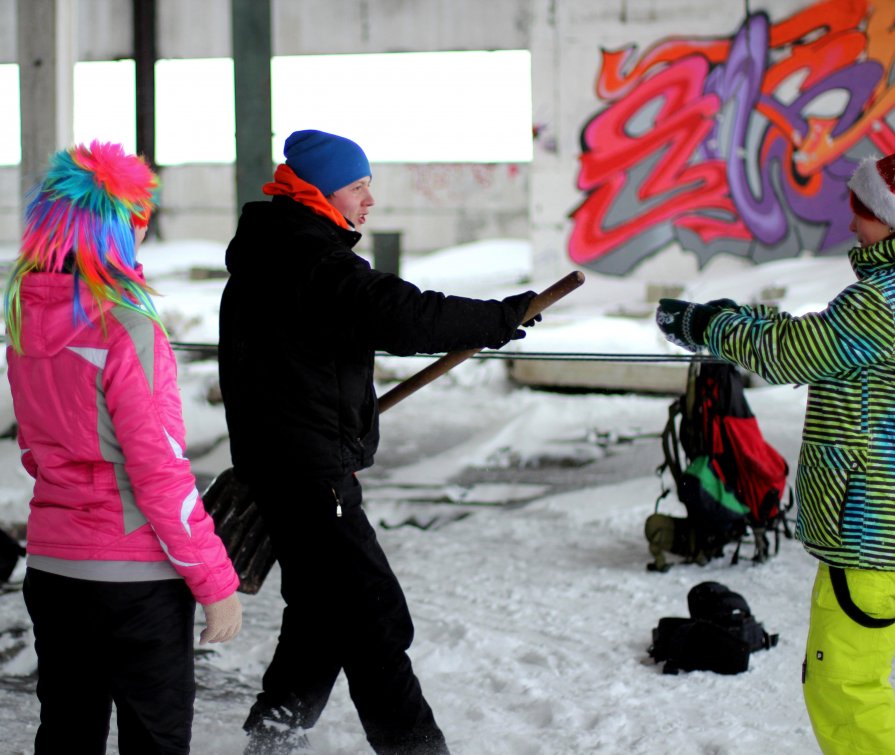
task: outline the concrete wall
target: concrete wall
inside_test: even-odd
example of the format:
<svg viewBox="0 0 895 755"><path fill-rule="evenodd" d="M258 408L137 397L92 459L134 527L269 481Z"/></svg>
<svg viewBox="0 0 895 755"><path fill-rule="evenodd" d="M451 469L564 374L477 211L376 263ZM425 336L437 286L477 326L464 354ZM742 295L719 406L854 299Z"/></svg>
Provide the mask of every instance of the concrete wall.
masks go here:
<svg viewBox="0 0 895 755"><path fill-rule="evenodd" d="M236 202L235 169L233 165L205 165L171 166L160 168L159 175L161 184L160 209L153 221L160 238L168 240L189 239L205 239L225 242L231 238L235 229L236 218L234 209Z"/></svg>
<svg viewBox="0 0 895 755"><path fill-rule="evenodd" d="M446 246L490 238L529 238L528 206L530 189L528 164L381 164L373 166L374 176L373 190L377 204L364 231L402 231L402 248L409 252L426 251ZM365 249L370 238L365 238L360 247Z"/></svg>
<svg viewBox="0 0 895 755"><path fill-rule="evenodd" d="M529 48L532 55L534 159L530 165L374 165L378 206L368 229L403 231L408 251L426 250L492 235L531 237L536 273L553 275L575 264L615 276L654 270L660 252L685 274L723 258L746 263L795 256L807 249L822 254L840 253L848 242L843 182L862 154L895 151L895 73L890 55L895 0L844 3L830 0L414 0L272 0L274 54ZM165 214L160 219L165 233L227 237L233 224L232 171L219 167L189 166L166 170ZM229 0L158 0L160 56L218 57L230 55ZM80 16L91 20L78 28L80 59L105 59L129 54L129 0L79 0ZM0 62L15 60L12 16L15 0L0 0ZM0 169L0 236L5 237L18 200L7 192L15 183Z"/></svg>
<svg viewBox="0 0 895 755"><path fill-rule="evenodd" d="M0 64L11 63L17 63L16 20L16 0L0 0Z"/></svg>
<svg viewBox="0 0 895 755"><path fill-rule="evenodd" d="M376 207L364 229L365 236L357 249L370 252L372 231L397 231L401 233L402 250L411 253L426 252L437 248L489 238L528 238L529 166L504 164L486 165L452 164L373 164ZM237 219L234 165L203 165L166 166L159 170L162 187L159 210L153 223L163 239L206 239L224 242L232 237ZM18 172L16 168L2 167L0 171L0 243L14 243L19 236L21 211L18 199Z"/></svg>
<svg viewBox="0 0 895 755"><path fill-rule="evenodd" d="M441 50L525 49L528 45L531 0L503 0L487 4L474 0L332 0L272 0L273 51L275 55ZM528 238L529 164L374 164L376 207L366 231L400 230L404 251L419 252L488 237ZM199 237L225 241L232 235L237 217L233 165L186 165L161 168L162 206L156 220L161 236L170 239ZM161 58L228 57L231 53L230 0L158 0L158 53ZM77 0L79 61L106 60L131 56L131 0ZM17 167L0 167L0 243L13 243L20 233L20 208ZM0 0L0 63L15 62L15 0ZM370 249L369 232L359 248Z"/></svg>
<svg viewBox="0 0 895 755"><path fill-rule="evenodd" d="M630 68L639 55L644 55L652 46L672 37L712 39L733 34L743 21L746 3L742 0L609 0L602 2L579 0L572 2L535 2L531 30L534 144L534 158L531 167L531 236L535 268L555 276L570 267L569 240L573 230L572 214L588 197L577 187L584 149L582 132L590 120L610 103L598 96L597 84L605 50L630 50ZM777 19L814 4L809 0L775 0L771 2L751 1L751 13L767 12ZM657 268L656 274L686 274L698 266L689 256L670 255L668 263Z"/></svg>
<svg viewBox="0 0 895 755"><path fill-rule="evenodd" d="M454 50L527 49L533 8L544 0L379 0L271 0L274 55L282 55ZM229 57L231 48L230 0L157 0L159 57L167 58ZM106 60L131 56L131 0L59 0L74 4L81 21L78 36L79 60ZM16 63L15 0L0 0L0 63ZM17 0L21 2L43 2L47 0Z"/></svg>
<svg viewBox="0 0 895 755"><path fill-rule="evenodd" d="M0 167L0 244L11 243L20 237L21 229L20 219L21 215L21 204L19 182L19 170L16 168Z"/></svg>
<svg viewBox="0 0 895 755"><path fill-rule="evenodd" d="M544 264L570 261L610 275L641 274L665 257L686 263L677 276L725 261L752 265L804 254L841 255L852 245L846 181L862 156L895 153L895 64L891 55L895 2L747 1L736 0L629 0L617 4L577 2L536 5L532 43L536 139L532 178L532 238L536 259Z"/></svg>

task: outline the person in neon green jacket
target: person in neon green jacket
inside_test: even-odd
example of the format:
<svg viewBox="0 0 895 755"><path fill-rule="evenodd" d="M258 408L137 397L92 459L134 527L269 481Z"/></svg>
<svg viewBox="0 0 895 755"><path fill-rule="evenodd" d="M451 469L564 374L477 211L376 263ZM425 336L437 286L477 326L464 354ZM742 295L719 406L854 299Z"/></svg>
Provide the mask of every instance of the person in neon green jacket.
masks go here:
<svg viewBox="0 0 895 755"><path fill-rule="evenodd" d="M820 748L826 755L895 754L895 693L889 681L895 652L895 156L863 158L848 183L856 244L848 255L857 280L839 293L824 310L797 317L762 306L740 306L727 299L703 304L662 298L656 312L657 324L669 340L694 352L706 346L710 352L776 383L808 384L809 392L796 481L798 508L796 535L808 552L820 561L813 591L803 679L805 702Z"/></svg>

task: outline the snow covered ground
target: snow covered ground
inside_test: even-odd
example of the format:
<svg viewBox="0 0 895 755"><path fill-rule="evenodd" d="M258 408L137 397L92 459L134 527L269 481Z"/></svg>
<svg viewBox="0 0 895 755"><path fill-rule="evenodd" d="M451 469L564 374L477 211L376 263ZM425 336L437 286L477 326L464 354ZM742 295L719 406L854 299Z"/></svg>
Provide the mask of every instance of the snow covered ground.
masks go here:
<svg viewBox="0 0 895 755"><path fill-rule="evenodd" d="M818 753L802 701L800 672L815 562L793 541L784 540L778 556L761 566L750 563L751 545L736 566L727 557L704 566L681 565L664 574L648 572L643 526L662 487L654 472L662 457L658 439L671 398L665 396L551 393L513 385L501 360L471 360L384 414L378 465L362 474L369 515L407 595L418 633L411 652L417 674L455 755L571 753L750 755L754 753ZM258 595L244 596L245 629L232 643L200 650L193 751L199 755L236 755L244 744L240 727L275 645L282 606L276 568ZM733 677L701 672L666 677L647 655L652 629L662 616L687 616L687 591L705 580L721 581L744 596L767 630L781 635L778 646L752 655L748 672ZM654 302L646 301L646 283L666 279L656 269L622 281L590 275L584 286L550 310L527 338L509 348L544 351L682 354L664 341L651 321ZM216 342L221 279L187 280L191 267L221 268L224 248L211 242L149 243L140 253L175 342ZM727 295L742 301L760 298L775 286L783 308L796 312L821 307L852 278L846 259L804 258L751 268L733 263L687 274L686 297L703 300ZM405 261L402 274L423 287L491 298L553 282L527 281L529 249L524 242L494 240ZM30 753L37 722L34 649L20 591L0 595L0 755ZM193 470L205 481L229 465L223 409L206 401L217 375L214 361L192 361L183 353L181 380ZM765 436L795 465L805 401L805 388L755 387L747 395ZM311 739L314 753L369 753L342 677ZM0 439L0 526L25 522L30 485L12 439ZM426 359L382 359L380 393L426 364ZM12 423L8 388L0 389L0 432ZM666 513L682 513L672 494L660 504ZM109 753L118 753L112 734ZM12 579L22 580L22 563Z"/></svg>

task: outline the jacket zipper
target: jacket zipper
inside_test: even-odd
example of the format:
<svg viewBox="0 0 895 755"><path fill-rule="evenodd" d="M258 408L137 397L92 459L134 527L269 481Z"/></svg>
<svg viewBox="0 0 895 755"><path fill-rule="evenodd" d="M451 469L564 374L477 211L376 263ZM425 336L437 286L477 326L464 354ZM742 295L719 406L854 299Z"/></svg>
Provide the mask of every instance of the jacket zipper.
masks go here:
<svg viewBox="0 0 895 755"><path fill-rule="evenodd" d="M337 518L342 518L342 510L341 501L335 489L331 488L336 505L336 514Z"/></svg>

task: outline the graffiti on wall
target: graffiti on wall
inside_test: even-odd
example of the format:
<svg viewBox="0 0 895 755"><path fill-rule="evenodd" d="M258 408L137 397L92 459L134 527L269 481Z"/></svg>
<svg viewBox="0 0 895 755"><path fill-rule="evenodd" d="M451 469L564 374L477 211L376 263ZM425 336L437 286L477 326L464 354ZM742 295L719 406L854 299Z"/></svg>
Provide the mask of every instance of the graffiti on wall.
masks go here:
<svg viewBox="0 0 895 755"><path fill-rule="evenodd" d="M825 0L773 24L765 12L749 14L731 38L667 38L639 55L635 47L603 52L595 93L605 105L582 129L578 187L586 196L574 212L569 248L572 261L607 274L625 274L644 259L675 242L696 254L701 266L719 252L763 261L796 256L805 248L819 254L841 253L852 244L846 182L862 156L895 153L895 0Z"/></svg>

